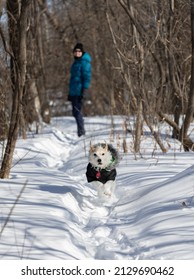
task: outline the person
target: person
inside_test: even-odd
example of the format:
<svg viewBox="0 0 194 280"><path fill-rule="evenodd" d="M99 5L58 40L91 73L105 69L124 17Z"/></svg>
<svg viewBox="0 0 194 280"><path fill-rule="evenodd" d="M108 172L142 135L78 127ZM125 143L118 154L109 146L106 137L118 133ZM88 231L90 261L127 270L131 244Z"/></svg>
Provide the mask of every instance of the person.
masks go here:
<svg viewBox="0 0 194 280"><path fill-rule="evenodd" d="M77 125L77 131L78 137L80 137L85 134L84 121L83 116L81 111L82 109L83 100L87 99L89 94L88 90L90 86L91 80L91 59L90 55L86 52L84 52L83 44L81 43L77 43L73 49L74 62L73 63L71 67L70 74L69 90L68 99L72 104L72 113L76 121Z"/></svg>

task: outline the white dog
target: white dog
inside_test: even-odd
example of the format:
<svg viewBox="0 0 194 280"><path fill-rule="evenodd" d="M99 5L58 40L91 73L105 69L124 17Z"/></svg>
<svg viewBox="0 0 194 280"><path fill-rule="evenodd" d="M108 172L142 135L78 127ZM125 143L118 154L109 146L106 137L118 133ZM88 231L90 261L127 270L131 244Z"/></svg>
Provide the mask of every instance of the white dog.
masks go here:
<svg viewBox="0 0 194 280"><path fill-rule="evenodd" d="M114 191L115 187L116 172L116 168L115 168L119 160L118 153L114 147L110 144L99 143L99 144L92 145L90 148L89 155L89 162L87 168L86 174L87 180L88 182L92 182L95 187L97 187L99 195L102 196L106 197L110 197Z"/></svg>

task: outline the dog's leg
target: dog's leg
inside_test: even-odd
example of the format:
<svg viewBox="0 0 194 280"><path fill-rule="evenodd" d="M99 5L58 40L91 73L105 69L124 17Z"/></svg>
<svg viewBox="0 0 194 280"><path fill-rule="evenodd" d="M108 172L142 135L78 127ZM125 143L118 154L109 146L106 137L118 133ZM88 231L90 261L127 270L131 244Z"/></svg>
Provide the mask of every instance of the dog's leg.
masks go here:
<svg viewBox="0 0 194 280"><path fill-rule="evenodd" d="M103 186L103 189L104 195L109 196L111 196L114 191L116 185L115 182L116 181L111 180L107 181Z"/></svg>
<svg viewBox="0 0 194 280"><path fill-rule="evenodd" d="M98 181L93 181L92 184L94 186L98 193L98 196L101 197L103 196L103 192L104 190L103 185L104 187L103 183L102 183Z"/></svg>
<svg viewBox="0 0 194 280"><path fill-rule="evenodd" d="M109 181L108 181L104 184L98 181L93 181L92 184L97 190L98 194L98 196L103 198L104 197L112 197L110 196L114 193L115 185L116 187L115 181L111 180Z"/></svg>

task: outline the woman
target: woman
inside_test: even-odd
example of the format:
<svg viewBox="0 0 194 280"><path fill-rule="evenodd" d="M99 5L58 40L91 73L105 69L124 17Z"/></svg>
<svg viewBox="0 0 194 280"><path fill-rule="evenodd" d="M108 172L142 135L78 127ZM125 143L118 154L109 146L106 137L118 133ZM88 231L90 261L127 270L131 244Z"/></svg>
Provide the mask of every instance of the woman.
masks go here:
<svg viewBox="0 0 194 280"><path fill-rule="evenodd" d="M90 55L86 52L84 52L83 46L81 43L77 43L74 48L73 51L74 61L71 67L70 77L69 90L68 100L71 101L72 105L72 113L76 120L77 126L77 132L79 137L83 135L85 135L84 122L81 110L83 101L83 99L85 99L88 94L88 88L90 87L91 77L91 59Z"/></svg>

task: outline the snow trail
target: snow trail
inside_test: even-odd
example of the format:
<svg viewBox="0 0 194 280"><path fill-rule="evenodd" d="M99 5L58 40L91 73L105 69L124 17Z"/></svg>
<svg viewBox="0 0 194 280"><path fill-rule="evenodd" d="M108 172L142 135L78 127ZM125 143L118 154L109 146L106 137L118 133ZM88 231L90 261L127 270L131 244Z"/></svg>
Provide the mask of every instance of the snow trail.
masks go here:
<svg viewBox="0 0 194 280"><path fill-rule="evenodd" d="M194 192L193 153L181 153L177 145L176 158L173 149L164 155L157 151L155 156L152 156L152 147L148 136L142 142L143 149L146 149L145 157L135 160L132 152L122 156L122 160L117 169L117 185L114 198L104 202L98 198L96 189L86 182L85 172L88 161L88 152L90 141L94 142L109 141L119 148L122 118L117 119L114 137L111 128L111 118L90 118L86 119L87 136L82 138L76 136L76 127L72 117L53 119L51 125L45 126L41 134L29 136L26 140L19 139L14 159L14 164L10 178L0 182L0 225L2 226L21 188L27 180L27 186L19 202L16 206L8 225L0 238L0 259L7 259L192 259L194 255L193 237L194 233ZM132 139L128 134L128 145L130 148Z"/></svg>

